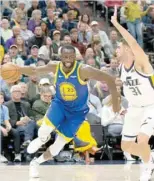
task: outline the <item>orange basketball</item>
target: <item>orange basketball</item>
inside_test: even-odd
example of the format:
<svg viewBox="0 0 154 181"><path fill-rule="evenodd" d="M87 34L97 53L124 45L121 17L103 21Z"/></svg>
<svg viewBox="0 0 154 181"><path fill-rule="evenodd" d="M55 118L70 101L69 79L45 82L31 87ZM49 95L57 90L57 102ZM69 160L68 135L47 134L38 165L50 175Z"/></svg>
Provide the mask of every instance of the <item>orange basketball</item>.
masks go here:
<svg viewBox="0 0 154 181"><path fill-rule="evenodd" d="M2 64L1 71L1 75L4 80L9 83L13 83L19 80L20 78L20 76L21 74L17 65L11 63L7 63L3 65Z"/></svg>

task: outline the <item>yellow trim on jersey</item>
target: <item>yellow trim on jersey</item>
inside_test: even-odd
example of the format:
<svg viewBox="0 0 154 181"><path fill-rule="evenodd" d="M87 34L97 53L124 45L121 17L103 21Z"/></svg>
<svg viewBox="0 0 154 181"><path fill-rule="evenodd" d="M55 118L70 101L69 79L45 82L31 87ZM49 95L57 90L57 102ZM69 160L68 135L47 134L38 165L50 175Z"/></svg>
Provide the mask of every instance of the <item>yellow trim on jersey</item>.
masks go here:
<svg viewBox="0 0 154 181"><path fill-rule="evenodd" d="M56 69L54 81L54 86L56 84L57 80L58 73L60 62L59 62L56 67Z"/></svg>
<svg viewBox="0 0 154 181"><path fill-rule="evenodd" d="M77 61L75 61L73 68L74 69L70 70L72 71L67 74L63 71L62 66L63 66L61 62L60 64L60 70L63 74L66 80L67 79L68 79L70 75L74 72L77 65Z"/></svg>
<svg viewBox="0 0 154 181"><path fill-rule="evenodd" d="M150 78L153 88L154 86L154 75L150 76Z"/></svg>
<svg viewBox="0 0 154 181"><path fill-rule="evenodd" d="M88 83L84 81L80 78L80 74L79 71L82 64L81 63L78 67L77 72L77 76L78 80L81 85L86 85Z"/></svg>
<svg viewBox="0 0 154 181"><path fill-rule="evenodd" d="M74 139L72 138L67 137L58 130L56 128L52 123L47 117L48 116L44 116L43 120L43 124L47 124L46 125L54 128L57 133L61 136L68 142L69 142Z"/></svg>

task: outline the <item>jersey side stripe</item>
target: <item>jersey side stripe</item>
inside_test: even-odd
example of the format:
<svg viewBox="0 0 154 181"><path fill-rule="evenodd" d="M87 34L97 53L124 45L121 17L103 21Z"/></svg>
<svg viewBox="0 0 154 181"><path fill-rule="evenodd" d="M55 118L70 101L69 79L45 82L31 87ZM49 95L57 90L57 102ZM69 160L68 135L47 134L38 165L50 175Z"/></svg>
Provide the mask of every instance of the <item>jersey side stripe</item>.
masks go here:
<svg viewBox="0 0 154 181"><path fill-rule="evenodd" d="M152 87L154 88L154 75L153 75L149 77L149 80Z"/></svg>

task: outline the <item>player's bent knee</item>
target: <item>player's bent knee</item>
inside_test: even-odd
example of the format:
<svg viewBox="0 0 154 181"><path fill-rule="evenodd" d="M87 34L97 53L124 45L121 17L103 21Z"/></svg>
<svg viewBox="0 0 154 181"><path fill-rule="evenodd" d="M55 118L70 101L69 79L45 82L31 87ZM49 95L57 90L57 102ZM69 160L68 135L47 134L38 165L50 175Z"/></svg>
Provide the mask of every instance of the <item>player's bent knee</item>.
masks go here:
<svg viewBox="0 0 154 181"><path fill-rule="evenodd" d="M122 141L121 144L121 149L124 151L129 152L133 143L135 142L131 141Z"/></svg>
<svg viewBox="0 0 154 181"><path fill-rule="evenodd" d="M138 137L137 138L137 143L140 144L148 144L150 138L149 135L148 135L144 133L139 133Z"/></svg>
<svg viewBox="0 0 154 181"><path fill-rule="evenodd" d="M54 129L51 127L44 125L43 125L39 128L38 132L38 136L42 142L47 142L45 141L49 140L50 134Z"/></svg>

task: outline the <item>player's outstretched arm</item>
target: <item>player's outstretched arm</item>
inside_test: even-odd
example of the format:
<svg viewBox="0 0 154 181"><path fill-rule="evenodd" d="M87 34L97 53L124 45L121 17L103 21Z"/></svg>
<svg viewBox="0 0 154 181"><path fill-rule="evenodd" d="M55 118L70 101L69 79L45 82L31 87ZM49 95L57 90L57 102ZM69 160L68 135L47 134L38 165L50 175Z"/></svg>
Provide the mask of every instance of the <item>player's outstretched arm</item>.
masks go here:
<svg viewBox="0 0 154 181"><path fill-rule="evenodd" d="M99 70L87 65L83 65L80 70L80 73L81 79L85 81L85 80L89 80L91 79L99 81L105 81L107 84L112 97L113 107L114 112L119 112L120 108L120 104L119 99L120 94L117 91L116 85L115 82L115 78Z"/></svg>
<svg viewBox="0 0 154 181"><path fill-rule="evenodd" d="M22 72L20 73L28 76L36 75L40 76L38 75L43 75L51 72L55 73L56 69L58 63L56 62L54 62L50 61L47 65L36 67L31 66L27 66L19 67L19 71Z"/></svg>
<svg viewBox="0 0 154 181"><path fill-rule="evenodd" d="M135 60L137 64L138 65L143 68L143 67L148 66L150 65L148 56L147 56L143 50L139 45L132 35L124 28L118 23L117 18L117 7L115 6L114 12L114 16L112 16L111 20L112 24L116 27L119 32L128 44L130 47L135 57ZM144 73L148 73L150 72L146 72ZM151 72L151 67L150 70Z"/></svg>

